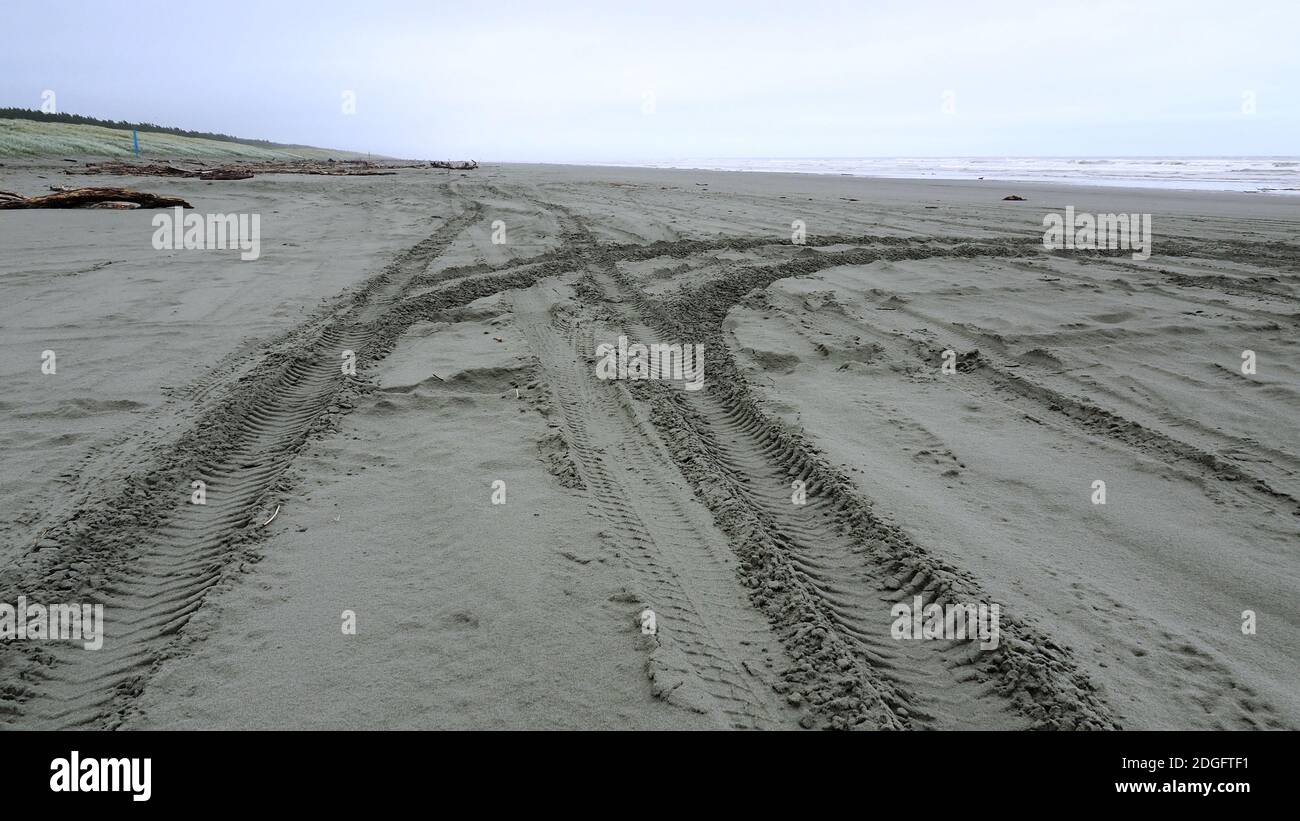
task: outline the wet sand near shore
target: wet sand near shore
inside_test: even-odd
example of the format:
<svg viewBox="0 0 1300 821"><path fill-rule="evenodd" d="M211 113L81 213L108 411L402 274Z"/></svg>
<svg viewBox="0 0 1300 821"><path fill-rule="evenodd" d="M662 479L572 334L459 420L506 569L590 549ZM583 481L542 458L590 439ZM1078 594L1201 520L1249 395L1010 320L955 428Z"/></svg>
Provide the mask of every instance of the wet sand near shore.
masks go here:
<svg viewBox="0 0 1300 821"><path fill-rule="evenodd" d="M1300 535L1300 201L1250 194L567 166L486 165L472 172L410 169L385 177L262 176L241 182L103 177L102 183L186 197L199 213L260 213L261 257L241 262L238 251L154 251L149 211L10 212L0 216L4 398L0 399L0 600L103 601L108 625L102 651L61 643L0 644L0 722L12 727L237 728L466 728L1255 729L1299 726ZM1152 214L1152 256L1043 250L1042 215L1072 206L1079 212ZM915 599L1000 604L1001 642L894 639L891 609ZM599 347L622 336L636 342L705 345L704 389L671 379L600 380ZM0 189L30 194L65 181L59 166L29 161L0 167ZM207 504L190 504L194 479L206 482ZM57 373L41 373L43 351L57 353ZM340 372L342 352L355 352L356 375ZM806 244L790 242L795 220L807 227ZM1255 373L1241 372L1244 350L1255 352Z"/></svg>

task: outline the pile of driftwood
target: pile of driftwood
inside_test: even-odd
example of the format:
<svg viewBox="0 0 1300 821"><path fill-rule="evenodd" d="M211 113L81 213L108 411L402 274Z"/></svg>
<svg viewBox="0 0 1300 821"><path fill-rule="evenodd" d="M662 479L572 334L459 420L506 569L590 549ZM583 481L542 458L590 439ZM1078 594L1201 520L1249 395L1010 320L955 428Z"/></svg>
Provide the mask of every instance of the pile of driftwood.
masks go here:
<svg viewBox="0 0 1300 821"><path fill-rule="evenodd" d="M269 161L243 166L260 173L274 173L343 176L363 176L394 175L398 172L394 169L404 166L392 166L381 164L373 164L367 161L342 161L328 160L323 162L303 160L305 161Z"/></svg>
<svg viewBox="0 0 1300 821"><path fill-rule="evenodd" d="M339 176L362 176L395 175L398 169L411 168L439 168L455 170L473 170L479 166L475 161L444 161L405 164L375 163L364 160L309 160L244 162L212 168L199 167L192 169L157 163L142 164L119 161L89 163L82 167L66 169L64 173L84 175L110 174L124 176L151 176L193 178L204 180L236 180L253 178L257 174L297 174Z"/></svg>
<svg viewBox="0 0 1300 821"><path fill-rule="evenodd" d="M210 180L228 180L253 178L254 174L244 169L225 167L191 170L163 164L136 164L121 162L89 163L85 167L74 169L65 169L65 174L82 174L86 175L109 174L128 176L149 176L194 178Z"/></svg>
<svg viewBox="0 0 1300 821"><path fill-rule="evenodd" d="M52 187L53 193L41 196L27 197L9 192L0 191L0 209L59 209L82 208L110 208L115 209L193 207L186 201L178 197L159 195L122 188L96 187L69 189Z"/></svg>

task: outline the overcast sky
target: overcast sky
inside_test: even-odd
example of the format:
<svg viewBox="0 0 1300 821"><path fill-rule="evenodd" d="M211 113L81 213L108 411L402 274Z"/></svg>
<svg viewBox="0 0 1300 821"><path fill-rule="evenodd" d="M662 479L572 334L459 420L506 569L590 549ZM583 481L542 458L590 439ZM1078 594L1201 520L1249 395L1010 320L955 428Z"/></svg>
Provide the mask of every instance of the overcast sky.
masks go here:
<svg viewBox="0 0 1300 821"><path fill-rule="evenodd" d="M610 162L716 157L1192 155L1300 154L1300 3L1295 0L1078 2L969 0L721 2L517 2L465 0L455 3L388 0L94 2L3 0L0 15L0 105L40 108L43 90L53 90L60 111L407 157ZM355 114L344 114L344 92L355 94Z"/></svg>

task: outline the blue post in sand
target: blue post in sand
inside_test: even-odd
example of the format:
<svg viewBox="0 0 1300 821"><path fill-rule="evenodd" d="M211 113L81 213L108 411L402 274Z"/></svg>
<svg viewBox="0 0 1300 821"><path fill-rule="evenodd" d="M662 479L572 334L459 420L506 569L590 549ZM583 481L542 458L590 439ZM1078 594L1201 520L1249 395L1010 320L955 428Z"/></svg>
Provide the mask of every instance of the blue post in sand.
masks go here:
<svg viewBox="0 0 1300 821"><path fill-rule="evenodd" d="M136 159L140 158L139 157L139 153L138 130L133 130L133 148Z"/></svg>

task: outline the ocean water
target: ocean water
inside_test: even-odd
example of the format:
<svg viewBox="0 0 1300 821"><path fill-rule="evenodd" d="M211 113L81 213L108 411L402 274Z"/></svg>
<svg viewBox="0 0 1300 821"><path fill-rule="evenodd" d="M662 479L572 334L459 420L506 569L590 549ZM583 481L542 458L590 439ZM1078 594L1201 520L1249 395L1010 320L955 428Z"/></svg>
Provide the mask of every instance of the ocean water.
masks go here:
<svg viewBox="0 0 1300 821"><path fill-rule="evenodd" d="M737 159L713 158L640 163L649 167L808 173L897 178L1049 182L1067 184L1134 186L1182 189L1300 194L1300 157L1110 157L1088 158L973 157L969 158L843 158Z"/></svg>

